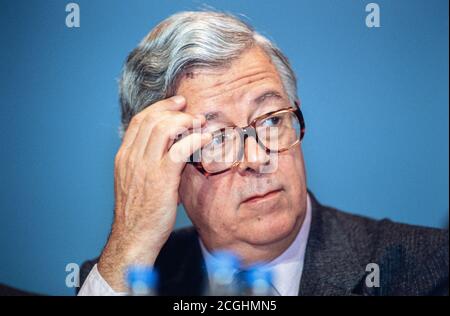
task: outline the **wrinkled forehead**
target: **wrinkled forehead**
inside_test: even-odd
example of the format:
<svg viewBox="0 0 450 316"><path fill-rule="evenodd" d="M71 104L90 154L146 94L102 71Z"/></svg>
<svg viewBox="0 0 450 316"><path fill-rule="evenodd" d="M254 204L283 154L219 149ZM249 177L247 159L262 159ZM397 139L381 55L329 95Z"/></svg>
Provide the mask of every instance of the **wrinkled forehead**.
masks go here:
<svg viewBox="0 0 450 316"><path fill-rule="evenodd" d="M275 110L281 106L288 104L288 99L283 87L278 71L269 58L260 48L253 48L244 53L237 59L226 66L218 68L198 68L187 71L180 80L177 93L183 95L187 100L186 112L193 114L207 114L207 119L215 119L219 116L223 115L234 120L239 118L246 122L251 117L259 114L269 108Z"/></svg>

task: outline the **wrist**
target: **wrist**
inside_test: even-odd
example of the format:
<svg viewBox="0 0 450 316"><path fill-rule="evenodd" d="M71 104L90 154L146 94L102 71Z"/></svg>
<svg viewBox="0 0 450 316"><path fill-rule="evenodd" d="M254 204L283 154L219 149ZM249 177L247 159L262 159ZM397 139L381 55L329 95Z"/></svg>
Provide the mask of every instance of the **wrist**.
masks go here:
<svg viewBox="0 0 450 316"><path fill-rule="evenodd" d="M159 253L159 251L152 250L150 247L142 245L131 245L127 243L124 243L113 238L110 238L101 255L97 266L99 273L105 280L115 291L122 292L127 291L128 287L126 283L126 271L129 266L153 266Z"/></svg>

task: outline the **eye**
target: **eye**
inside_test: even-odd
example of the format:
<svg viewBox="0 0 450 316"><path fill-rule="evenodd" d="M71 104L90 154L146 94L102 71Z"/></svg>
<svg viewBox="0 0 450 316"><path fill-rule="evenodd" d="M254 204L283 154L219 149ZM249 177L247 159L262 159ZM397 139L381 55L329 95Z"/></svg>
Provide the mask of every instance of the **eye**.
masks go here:
<svg viewBox="0 0 450 316"><path fill-rule="evenodd" d="M217 131L212 135L212 139L210 143L213 147L217 148L225 145L225 147L227 143L230 144L236 141L237 136L234 129L228 129L221 131Z"/></svg>
<svg viewBox="0 0 450 316"><path fill-rule="evenodd" d="M215 145L221 145L219 144L223 143L223 134L220 134L215 136L212 138L211 144L212 143Z"/></svg>
<svg viewBox="0 0 450 316"><path fill-rule="evenodd" d="M268 127L272 127L281 125L282 118L279 116L273 116L264 120L261 125Z"/></svg>
<svg viewBox="0 0 450 316"><path fill-rule="evenodd" d="M215 133L212 138L211 143L216 146L220 146L221 145L225 142L227 138L226 134L222 132L217 132L219 133Z"/></svg>

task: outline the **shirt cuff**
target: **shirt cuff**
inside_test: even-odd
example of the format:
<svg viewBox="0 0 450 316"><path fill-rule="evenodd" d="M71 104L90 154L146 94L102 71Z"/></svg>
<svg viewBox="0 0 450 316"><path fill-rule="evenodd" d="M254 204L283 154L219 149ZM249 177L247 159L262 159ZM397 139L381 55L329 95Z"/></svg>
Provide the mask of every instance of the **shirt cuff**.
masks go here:
<svg viewBox="0 0 450 316"><path fill-rule="evenodd" d="M102 277L97 268L97 264L95 264L82 286L77 296L124 296L128 294L125 292L117 292L113 290L103 277Z"/></svg>

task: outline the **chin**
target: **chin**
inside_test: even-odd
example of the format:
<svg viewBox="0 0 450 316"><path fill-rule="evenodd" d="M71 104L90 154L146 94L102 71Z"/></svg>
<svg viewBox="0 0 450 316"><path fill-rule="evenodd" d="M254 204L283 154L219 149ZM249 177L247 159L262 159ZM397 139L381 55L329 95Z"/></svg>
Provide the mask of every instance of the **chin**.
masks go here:
<svg viewBox="0 0 450 316"><path fill-rule="evenodd" d="M242 230L241 238L251 244L258 245L262 245L269 244L280 241L283 239L288 237L296 227L296 225L298 218L294 213L286 210L286 211L275 212L271 214L262 215L246 221L240 225Z"/></svg>

